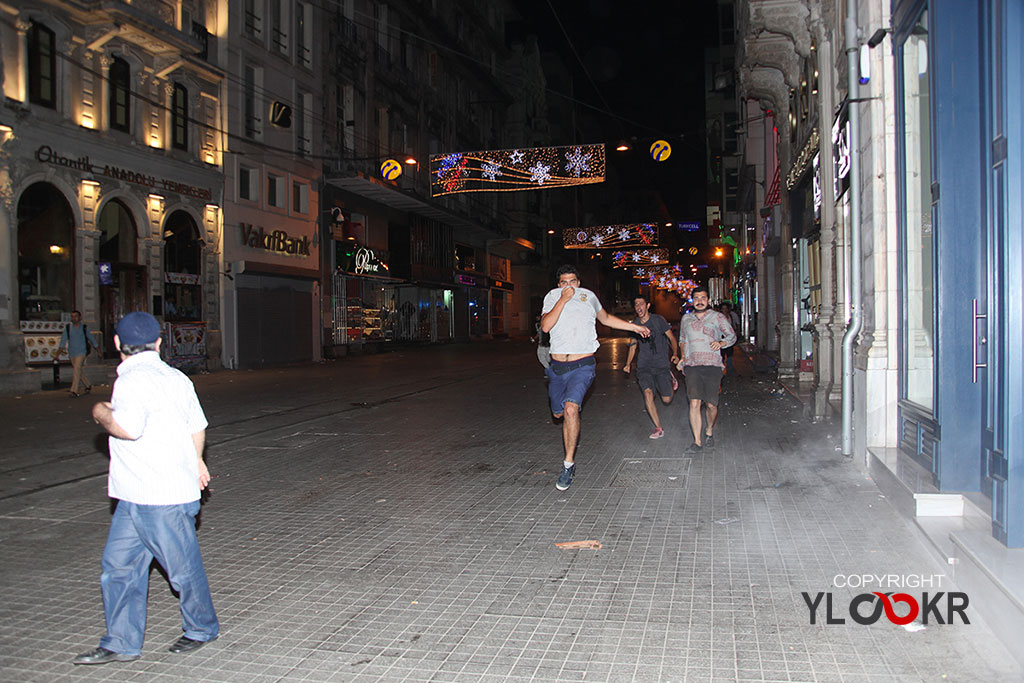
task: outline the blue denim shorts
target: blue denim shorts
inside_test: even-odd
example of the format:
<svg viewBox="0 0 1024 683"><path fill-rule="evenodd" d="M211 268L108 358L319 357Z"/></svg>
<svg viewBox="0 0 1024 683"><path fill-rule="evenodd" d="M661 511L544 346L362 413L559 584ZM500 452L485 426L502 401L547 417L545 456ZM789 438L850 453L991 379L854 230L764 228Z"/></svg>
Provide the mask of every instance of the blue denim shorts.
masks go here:
<svg viewBox="0 0 1024 683"><path fill-rule="evenodd" d="M564 411L564 406L566 402L574 403L578 406L582 406L583 400L596 375L596 364L593 355L585 358L574 361L565 362L552 359L550 365L545 371L549 381L548 385L551 410L554 415L561 415Z"/></svg>

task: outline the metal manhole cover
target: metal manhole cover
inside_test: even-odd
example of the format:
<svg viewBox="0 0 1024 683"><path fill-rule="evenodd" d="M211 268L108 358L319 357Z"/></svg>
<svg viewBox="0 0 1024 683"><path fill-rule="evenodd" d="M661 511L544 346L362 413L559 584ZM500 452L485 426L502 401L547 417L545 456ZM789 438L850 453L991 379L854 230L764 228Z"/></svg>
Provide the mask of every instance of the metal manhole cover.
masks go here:
<svg viewBox="0 0 1024 683"><path fill-rule="evenodd" d="M635 488L672 489L682 488L685 482L690 463L690 459L673 458L651 459L640 459L635 458L622 461L612 481L610 487Z"/></svg>

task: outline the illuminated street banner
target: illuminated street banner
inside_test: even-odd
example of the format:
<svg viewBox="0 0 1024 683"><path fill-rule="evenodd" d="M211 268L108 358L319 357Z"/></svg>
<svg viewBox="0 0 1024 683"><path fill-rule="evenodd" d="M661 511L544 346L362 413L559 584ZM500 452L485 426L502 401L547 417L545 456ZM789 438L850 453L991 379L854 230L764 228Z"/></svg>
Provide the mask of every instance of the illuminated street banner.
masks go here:
<svg viewBox="0 0 1024 683"><path fill-rule="evenodd" d="M605 150L603 144L482 151L433 155L430 159L431 184L432 196L469 192L533 190L603 182L605 178Z"/></svg>
<svg viewBox="0 0 1024 683"><path fill-rule="evenodd" d="M653 288L675 292L685 299L689 298L697 284L692 280L683 276L683 267L676 265L670 266L658 266L646 268L642 267L634 269L634 277L650 284Z"/></svg>
<svg viewBox="0 0 1024 683"><path fill-rule="evenodd" d="M623 224L563 229L563 247L569 249L635 247L644 247L657 246L658 242L657 224L643 223L641 224Z"/></svg>
<svg viewBox="0 0 1024 683"><path fill-rule="evenodd" d="M648 266L668 264L668 249L646 249L640 250L633 250L615 251L612 257L614 268L622 268L638 266Z"/></svg>
<svg viewBox="0 0 1024 683"><path fill-rule="evenodd" d="M636 267L633 273L633 278L650 281L656 278L670 277L683 278L685 274L682 266L678 265L663 265L665 266L642 267Z"/></svg>

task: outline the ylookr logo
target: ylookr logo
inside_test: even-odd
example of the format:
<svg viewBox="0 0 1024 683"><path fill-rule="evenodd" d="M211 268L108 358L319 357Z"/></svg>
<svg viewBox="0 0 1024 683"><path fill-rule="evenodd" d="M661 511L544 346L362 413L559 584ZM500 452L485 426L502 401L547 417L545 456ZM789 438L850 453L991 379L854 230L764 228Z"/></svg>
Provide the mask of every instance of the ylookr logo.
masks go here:
<svg viewBox="0 0 1024 683"><path fill-rule="evenodd" d="M907 593L891 593L875 592L858 594L851 599L848 608L849 617L855 622L862 625L876 624L884 612L886 618L894 624L902 626L909 624L920 616L922 625L932 623L943 625L953 624L957 614L965 625L971 623L965 612L969 602L968 594L961 592L945 592L941 591L931 595L927 592L922 593L920 601ZM819 592L812 598L809 592L801 592L810 613L810 624L817 624L818 612L824 599L825 623L829 625L846 624L846 618L833 616L833 593ZM896 611L903 612L905 608L906 613L901 616ZM896 604L904 605L898 611Z"/></svg>

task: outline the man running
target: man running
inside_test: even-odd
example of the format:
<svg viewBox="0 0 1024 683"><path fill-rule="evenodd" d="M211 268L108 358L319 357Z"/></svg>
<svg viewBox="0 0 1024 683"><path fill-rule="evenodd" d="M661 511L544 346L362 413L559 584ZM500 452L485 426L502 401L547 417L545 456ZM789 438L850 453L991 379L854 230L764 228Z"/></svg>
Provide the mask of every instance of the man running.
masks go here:
<svg viewBox="0 0 1024 683"><path fill-rule="evenodd" d="M709 293L706 287L696 287L691 294L694 311L684 315L681 321L679 342L682 357L676 368L684 372L689 403L689 420L694 440L687 452L699 452L706 446L713 447L713 429L718 416L718 403L724 365L720 351L734 344L737 338L731 324L726 316L709 308ZM706 431L702 429L702 403L706 405L707 414Z"/></svg>
<svg viewBox="0 0 1024 683"><path fill-rule="evenodd" d="M638 317L632 322L650 329L650 336L646 339L634 336L630 342L628 355L623 371L628 375L635 356L637 360L637 381L643 393L646 408L655 428L648 438L653 439L662 438L665 434L660 422L654 394L657 389L663 403L667 405L671 402L676 385L675 379L671 373L671 365L678 362L678 346L669 324L661 315L650 312L650 304L645 296L641 295L634 298L634 309ZM670 346L672 351L670 359L667 352Z"/></svg>
<svg viewBox="0 0 1024 683"><path fill-rule="evenodd" d="M630 323L610 315L603 309L594 292L580 287L579 273L572 265L563 265L557 272L557 288L550 291L545 297L542 308L541 331L550 334L550 365L546 370L551 410L555 419L564 417L562 428L563 434L564 456L563 468L556 484L558 490L564 491L571 485L575 472L574 459L580 431L580 407L596 373L594 352L599 348L595 320L609 327L635 333L645 338L651 334L648 328Z"/></svg>

